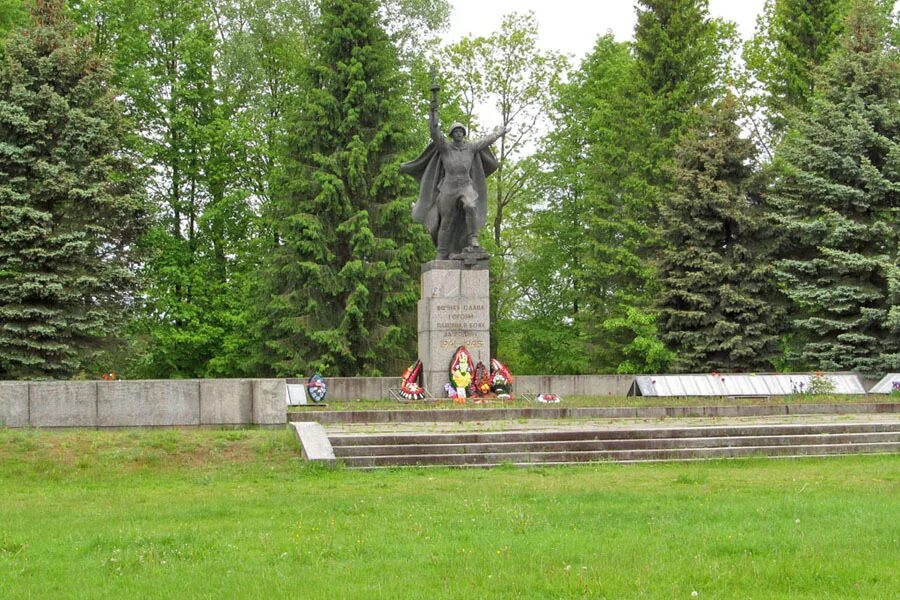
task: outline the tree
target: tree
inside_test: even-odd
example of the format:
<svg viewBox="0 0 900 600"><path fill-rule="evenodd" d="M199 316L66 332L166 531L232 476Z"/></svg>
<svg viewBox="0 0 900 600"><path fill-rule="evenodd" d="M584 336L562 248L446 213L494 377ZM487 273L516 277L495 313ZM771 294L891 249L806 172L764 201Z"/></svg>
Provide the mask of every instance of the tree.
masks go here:
<svg viewBox="0 0 900 600"><path fill-rule="evenodd" d="M25 3L21 0L0 0L0 43L4 40L10 31L23 26L28 23L28 14Z"/></svg>
<svg viewBox="0 0 900 600"><path fill-rule="evenodd" d="M638 74L650 95L649 115L664 156L668 155L681 130L689 125L694 115L692 109L703 105L723 89L729 67L728 55L735 44L735 29L733 24L709 17L708 0L638 0L638 17L635 31L634 50L637 61Z"/></svg>
<svg viewBox="0 0 900 600"><path fill-rule="evenodd" d="M261 226L258 211L270 196L271 174L280 168L274 157L281 140L283 108L296 78L289 76L295 57L304 55L299 23L308 17L304 3L287 3L276 0L233 0L211 3L199 0L180 2L84 0L75 2L73 7L98 48L112 60L132 118L140 126L130 143L153 175L147 188L154 206L151 232L141 242L145 250L140 307L131 323L126 365L116 365L129 376L158 377L244 376L253 374L251 325L255 274L259 270Z"/></svg>
<svg viewBox="0 0 900 600"><path fill-rule="evenodd" d="M624 353L639 333L644 338L653 330L644 321L653 322L657 281L652 260L659 246L656 229L660 196L671 189L672 183L668 175L674 145L691 121L694 109L720 94L734 27L709 17L706 0L650 0L640 2L634 44L630 47L616 42L610 35L599 39L592 55L584 62L582 92L591 104L585 123L589 157L586 172L587 251L583 266L583 309L581 313L595 370L608 372L636 366L637 349L627 358ZM655 345L641 344L647 350Z"/></svg>
<svg viewBox="0 0 900 600"><path fill-rule="evenodd" d="M568 96L586 104L581 116L586 155L580 171L584 173L585 199L583 203L586 228L581 270L581 307L577 317L589 342L588 348L594 370L601 372L615 372L626 358L622 351L634 338L634 329L609 325L621 323L630 309L644 309L652 303L654 278L648 260L653 220L650 216L656 201L656 187L649 182L654 162L648 155L648 141L652 136L652 126L647 118L648 93L638 71L638 66L628 44L616 42L610 34L599 38L593 52L583 62L580 75L574 79L581 89Z"/></svg>
<svg viewBox="0 0 900 600"><path fill-rule="evenodd" d="M567 60L557 52L539 50L537 43L537 23L533 13L522 14L512 13L504 16L499 30L487 37L465 38L445 49L444 62L450 66L447 77L450 94L460 98L464 114L462 122L470 125L470 130L478 124L472 111L483 103L493 106L499 116L499 124L511 130L497 142L496 154L500 167L489 180L489 208L490 238L481 240L491 255L491 321L495 329L492 336L492 354L496 356L498 335L495 326L512 315L520 292L515 287L515 258L511 249L519 244L513 238L521 228L509 228L509 222L521 220L528 187L533 184L536 173L533 161L523 160L528 148L547 121L552 89L560 80L567 67Z"/></svg>
<svg viewBox="0 0 900 600"><path fill-rule="evenodd" d="M660 208L662 249L658 269L661 289L659 297L659 326L661 337L677 356L672 368L680 372L751 371L772 368L772 359L780 352L779 309L770 301L775 297L774 278L764 250L766 224L752 198L756 149L750 140L740 137L736 99L731 95L701 112L698 124L685 135L677 147L674 172L675 190L665 196Z"/></svg>
<svg viewBox="0 0 900 600"><path fill-rule="evenodd" d="M412 182L400 179L400 154L411 150L410 115L399 100L397 51L381 26L374 0L322 0L319 21L311 37L312 59L305 73L309 93L291 120L285 178L272 205L272 225L277 236L267 271L268 348L273 367L278 375L297 375L318 371L332 375L377 374L413 358L418 270L430 243L425 231L411 223L409 208L413 194Z"/></svg>
<svg viewBox="0 0 900 600"><path fill-rule="evenodd" d="M93 53L89 41L72 36L72 24L64 17L62 0L37 0L32 13L32 25L8 38L0 69L0 316L0 378L70 377L115 331L133 301L135 242L142 230L144 206L138 176L124 148L127 127L112 87L110 65Z"/></svg>
<svg viewBox="0 0 900 600"><path fill-rule="evenodd" d="M797 367L827 370L857 370L871 374L896 369L898 357L898 331L900 312L897 307L898 223L896 208L900 200L900 56L891 41L887 20L873 2L862 0L852 8L842 46L819 72L809 112L801 116L787 135L776 157L779 176L772 194L773 208L788 243L781 251L777 267L791 305L793 332L791 357Z"/></svg>
<svg viewBox="0 0 900 600"><path fill-rule="evenodd" d="M772 133L777 138L784 130L792 113L806 112L813 90L815 69L825 63L839 45L849 0L766 0L763 12L758 19L755 36L744 46L744 58L748 69L761 87L762 101L768 112Z"/></svg>

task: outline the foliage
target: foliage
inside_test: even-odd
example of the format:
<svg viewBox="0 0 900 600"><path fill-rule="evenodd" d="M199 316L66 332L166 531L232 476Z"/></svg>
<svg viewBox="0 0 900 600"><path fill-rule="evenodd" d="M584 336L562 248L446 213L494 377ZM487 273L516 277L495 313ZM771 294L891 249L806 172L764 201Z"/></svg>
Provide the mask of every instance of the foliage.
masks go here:
<svg viewBox="0 0 900 600"><path fill-rule="evenodd" d="M668 349L660 339L656 328L656 314L628 306L623 317L607 319L603 324L603 328L610 337L623 340L621 362L617 365L616 372L621 374L664 373L676 357L675 353Z"/></svg>
<svg viewBox="0 0 900 600"><path fill-rule="evenodd" d="M675 141L679 132L692 121L692 108L701 106L724 87L730 67L728 57L735 45L736 32L733 24L709 17L708 0L638 0L638 19L635 31L634 51L637 61L638 75L651 95L649 105L650 119L654 124L658 142L664 146L662 152Z"/></svg>
<svg viewBox="0 0 900 600"><path fill-rule="evenodd" d="M836 388L835 383L826 374L816 373L811 376L807 392L814 395L829 394L834 392Z"/></svg>
<svg viewBox="0 0 900 600"><path fill-rule="evenodd" d="M276 234L266 269L267 351L277 375L298 375L317 370L327 375L379 374L383 369L400 371L413 355L418 269L430 243L424 231L412 223L409 214L413 184L399 175L400 154L411 148L410 115L399 102L397 52L381 25L373 0L327 0L322 2L320 19L310 41L312 58L304 73L309 93L290 120L285 176L271 210L271 225Z"/></svg>
<svg viewBox="0 0 900 600"><path fill-rule="evenodd" d="M625 357L625 349L633 339L629 328L619 326L633 314L646 313L653 306L657 283L651 257L657 252L658 242L655 236L659 199L671 186L666 167L672 159L672 147L692 117L694 107L718 95L734 28L709 18L705 1L669 0L640 3L633 47L615 42L610 35L599 38L593 53L583 62L580 75L574 79L580 89L587 155L582 169L586 194L586 250L582 268L583 309L580 316L590 343L594 370L605 372L632 368L634 363Z"/></svg>
<svg viewBox="0 0 900 600"><path fill-rule="evenodd" d="M762 13L758 18L755 36L745 44L744 57L747 68L759 84L772 128L776 135L784 130L793 114L806 111L813 92L815 69L825 63L839 44L849 0L766 0Z"/></svg>
<svg viewBox="0 0 900 600"><path fill-rule="evenodd" d="M144 205L136 168L124 148L126 125L111 82L109 65L93 53L88 40L72 36L72 24L65 18L60 0L38 0L33 11L31 26L8 37L0 68L0 316L0 378L67 377L76 371L117 329L133 301L135 242L142 230Z"/></svg>
<svg viewBox="0 0 900 600"><path fill-rule="evenodd" d="M598 39L595 49L583 62L580 71L573 76L570 88L561 90L559 113L568 114L569 126L557 132L567 140L556 164L570 157L578 162L559 173L567 175L567 181L556 181L557 188L567 187L583 197L576 208L583 214L583 237L578 246L580 263L574 274L580 305L576 318L588 339L591 364L597 372L614 372L625 359L623 348L630 340L627 328L613 327L623 338L611 335L607 322L618 322L625 317L627 309L650 305L653 275L645 258L649 251L647 245L650 234L650 208L655 202L656 190L648 181L647 141L651 134L651 126L645 118L646 90L637 74L637 65L627 44L616 42L610 34Z"/></svg>
<svg viewBox="0 0 900 600"><path fill-rule="evenodd" d="M500 117L500 125L508 128L509 132L495 144L500 169L488 180L490 237L481 241L491 255L491 323L496 325L514 314L520 293L515 284L517 263L512 248L520 245L516 238L527 202L533 199L528 189L534 184L536 173L534 162L522 159L538 133L545 124L553 88L558 84L568 65L566 58L557 52L539 49L538 43L538 25L533 13L511 13L503 16L499 30L486 37L467 37L445 48L440 58L447 67L448 90L451 98L456 98L464 113L461 121L471 128L478 126L474 113L475 107L486 103L492 106ZM497 332L496 327L491 338L496 353Z"/></svg>
<svg viewBox="0 0 900 600"><path fill-rule="evenodd" d="M825 370L857 370L871 374L895 369L900 354L897 333L900 322L897 300L898 226L896 207L900 201L900 66L897 50L890 42L885 19L872 2L863 1L853 10L842 47L820 72L810 112L800 117L777 154L779 174L771 198L786 240L777 265L786 293L792 302L792 327L795 332L793 357L797 366Z"/></svg>
<svg viewBox="0 0 900 600"><path fill-rule="evenodd" d="M661 338L679 355L672 367L679 372L703 372L716 371L739 372L772 369L771 358L779 352L779 312L776 307L773 275L763 244L768 223L761 217L758 204L753 203L753 172L756 150L751 141L741 137L736 102L731 95L700 113L698 125L684 136L676 150L675 189L661 204L660 236L663 241L659 259L660 291L659 301Z"/></svg>
<svg viewBox="0 0 900 600"><path fill-rule="evenodd" d="M26 3L22 0L0 0L0 43L6 38L9 32L24 26L28 24L28 11ZM3 49L0 49L1 54Z"/></svg>
<svg viewBox="0 0 900 600"><path fill-rule="evenodd" d="M116 369L131 377L195 377L209 375L249 375L254 373L254 278L261 258L259 209L270 197L271 178L280 170L276 152L282 135L284 106L289 96L297 91L296 78L289 76L298 56L303 57L302 26L310 17L306 3L287 3L276 0L240 0L212 3L198 1L172 2L89 0L74 3L74 10L98 47L115 62L117 79L124 92L132 118L138 124L130 143L154 175L148 188L154 207L154 229L141 242L146 253L140 309L130 327L126 350L108 357Z"/></svg>

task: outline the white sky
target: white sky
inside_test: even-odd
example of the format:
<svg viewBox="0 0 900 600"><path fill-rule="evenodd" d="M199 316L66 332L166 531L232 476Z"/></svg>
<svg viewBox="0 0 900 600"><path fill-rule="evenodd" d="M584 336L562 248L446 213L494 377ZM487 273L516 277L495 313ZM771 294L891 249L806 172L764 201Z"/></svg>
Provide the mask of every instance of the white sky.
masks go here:
<svg viewBox="0 0 900 600"><path fill-rule="evenodd" d="M597 37L611 31L617 40L623 41L631 38L636 20L633 0L452 0L453 8L449 30L442 35L444 40L451 43L467 35L487 35L499 29L502 15L512 12L534 12L539 26L539 37L538 42L541 47L572 55L579 61L591 50ZM764 0L710 0L710 12L712 16L724 18L735 22L741 35L746 38L752 35L757 17L764 4Z"/></svg>

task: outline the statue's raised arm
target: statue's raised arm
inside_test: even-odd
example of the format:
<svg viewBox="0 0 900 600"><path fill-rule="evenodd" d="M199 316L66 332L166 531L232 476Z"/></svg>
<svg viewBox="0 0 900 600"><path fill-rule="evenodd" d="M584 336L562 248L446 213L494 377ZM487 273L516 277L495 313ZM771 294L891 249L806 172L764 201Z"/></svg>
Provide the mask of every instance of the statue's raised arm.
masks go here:
<svg viewBox="0 0 900 600"><path fill-rule="evenodd" d="M478 243L478 233L485 223L487 212L487 192L485 179L498 168L498 162L490 150L490 145L508 132L504 126L474 142L467 141L467 128L461 123L453 123L449 129L450 141L441 132L437 114L439 85L433 69L431 90L432 96L429 114L429 127L433 143L416 159L401 166L401 172L414 176L420 184L419 197L411 212L415 221L423 223L431 234L437 249L437 259L486 259L487 255Z"/></svg>
<svg viewBox="0 0 900 600"><path fill-rule="evenodd" d="M446 139L440 129L440 124L438 116L438 93L440 88L436 80L436 76L434 70L432 70L432 84L431 89L432 93L432 97L429 110L429 130L433 141L438 144L446 143Z"/></svg>
<svg viewBox="0 0 900 600"><path fill-rule="evenodd" d="M510 131L506 126L499 126L487 135L473 142L477 150L488 148L496 141Z"/></svg>

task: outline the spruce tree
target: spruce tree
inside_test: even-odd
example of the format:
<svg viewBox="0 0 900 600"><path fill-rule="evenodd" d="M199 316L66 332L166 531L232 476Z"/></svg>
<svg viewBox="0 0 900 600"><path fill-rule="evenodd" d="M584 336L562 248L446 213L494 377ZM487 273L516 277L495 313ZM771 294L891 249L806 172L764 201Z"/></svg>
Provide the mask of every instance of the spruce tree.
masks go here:
<svg viewBox="0 0 900 600"><path fill-rule="evenodd" d="M858 370L869 374L898 369L897 301L898 219L896 211L900 203L900 56L892 45L884 15L871 0L859 2L851 11L843 46L820 71L810 111L788 133L776 157L780 173L772 199L787 242L777 265L783 280L785 292L792 301L793 357L798 367L828 370Z"/></svg>
<svg viewBox="0 0 900 600"><path fill-rule="evenodd" d="M746 45L744 56L748 67L763 88L772 126L776 133L782 132L792 114L806 111L813 92L815 69L825 63L833 51L839 47L849 0L767 0L763 14L759 20L756 34Z"/></svg>
<svg viewBox="0 0 900 600"><path fill-rule="evenodd" d="M413 183L402 180L399 172L400 154L411 150L411 117L400 101L402 90L396 52L379 21L378 1L373 0L321 0L319 21L311 41L312 58L306 72L307 96L290 123L284 183L271 208L276 239L269 266L267 339L273 371L282 375L302 375L317 370L329 375L379 374L415 357L415 306L418 299L418 270L430 244L423 228L414 225L410 216Z"/></svg>
<svg viewBox="0 0 900 600"><path fill-rule="evenodd" d="M668 154L681 129L687 125L693 114L692 109L708 102L724 79L728 47L734 36L734 26L709 17L708 0L638 0L638 17L635 33L634 49L639 73L650 96L647 116L653 123L658 140L663 146L663 153Z"/></svg>
<svg viewBox="0 0 900 600"><path fill-rule="evenodd" d="M652 259L660 244L656 236L661 198L673 186L666 166L672 162L673 146L693 116L693 109L718 95L731 27L709 16L707 0L639 0L635 41L631 47L617 43L610 37L600 38L592 54L582 64L584 94L592 112L584 124L589 155L585 170L587 238L583 270L584 303L580 318L590 339L589 349L596 369L603 371L646 370L662 362L638 347L658 349L659 343L645 344L654 328L654 302L658 288ZM636 357L643 353L647 359L643 366Z"/></svg>
<svg viewBox="0 0 900 600"><path fill-rule="evenodd" d="M672 369L683 372L740 371L771 369L771 360L779 351L779 309L768 301L774 297L774 280L764 252L765 228L758 209L751 200L756 148L750 140L740 137L736 102L733 96L728 97L701 112L699 123L685 136L676 149L675 188L661 203L661 237L663 241L659 270L661 289L659 327L662 338L677 356Z"/></svg>
<svg viewBox="0 0 900 600"><path fill-rule="evenodd" d="M115 328L132 297L132 248L141 228L142 200L132 166L123 150L126 127L109 82L111 74L107 64L92 53L89 42L71 35L71 24L63 17L63 0L37 0L31 26L8 37L0 66L0 378L65 377L71 375Z"/></svg>

